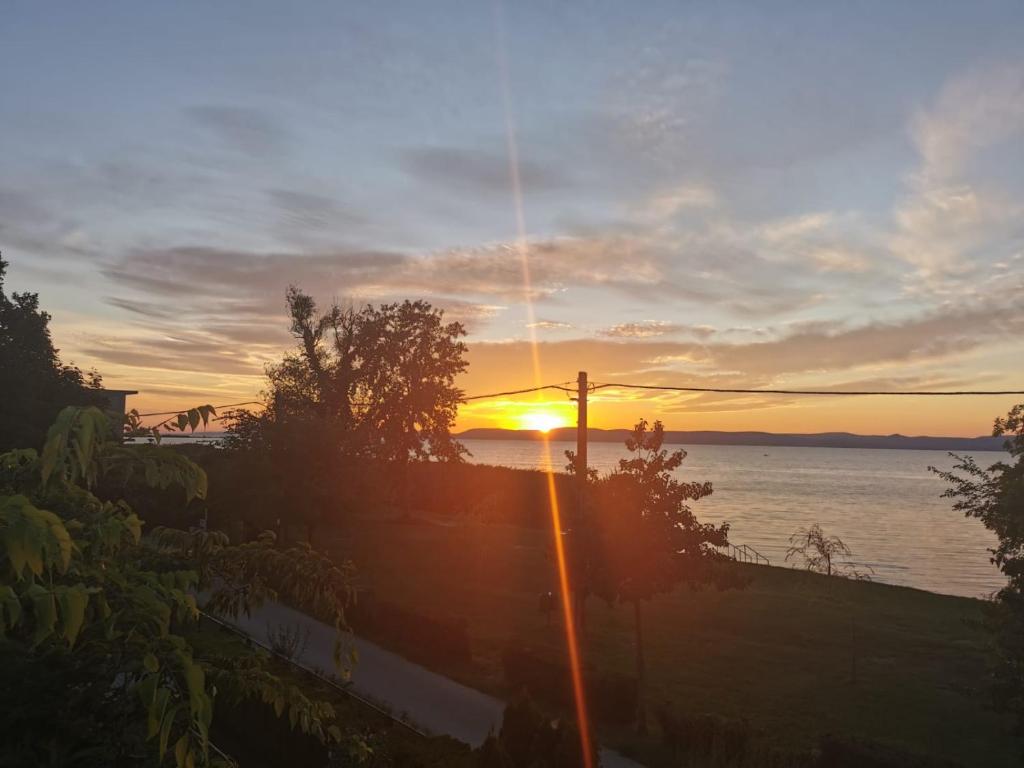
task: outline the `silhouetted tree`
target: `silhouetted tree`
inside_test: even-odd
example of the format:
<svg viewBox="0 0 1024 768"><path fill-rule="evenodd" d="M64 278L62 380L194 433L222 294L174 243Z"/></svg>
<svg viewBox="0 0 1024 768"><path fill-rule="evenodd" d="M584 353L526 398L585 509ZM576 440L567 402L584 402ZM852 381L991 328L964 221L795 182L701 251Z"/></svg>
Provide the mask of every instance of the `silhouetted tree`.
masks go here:
<svg viewBox="0 0 1024 768"><path fill-rule="evenodd" d="M582 505L576 500L566 515L567 521L566 551L572 589L573 613L574 620L581 633L586 631L587 600L593 593L593 580L594 558L599 556L598 546L592 521L593 494L592 490L599 477L598 469L588 467L586 474L584 500ZM572 450L566 450L564 454L567 460L565 467L566 473L574 478L578 476L579 468L576 452Z"/></svg>
<svg viewBox="0 0 1024 768"><path fill-rule="evenodd" d="M333 305L327 313L318 313L314 300L293 286L286 294L293 334L299 342L298 349L268 371L275 407L291 415L312 414L336 428L347 438L347 448L387 460L430 459L457 459L464 451L450 434L462 393L454 384L456 376L465 370L465 344L458 339L466 333L460 323L443 323L443 313L422 300L351 309Z"/></svg>
<svg viewBox="0 0 1024 768"><path fill-rule="evenodd" d="M508 766L518 768L576 768L584 765L583 750L578 729L574 724L563 719L553 720L545 716L525 692L520 698L506 706L500 731L496 738L491 734L478 753L478 764L483 768L504 768ZM591 747L591 765L600 766L596 750Z"/></svg>
<svg viewBox="0 0 1024 768"><path fill-rule="evenodd" d="M992 560L1008 578L1008 585L999 591L988 617L988 624L994 634L997 650L994 691L998 706L1016 714L1019 735L1024 739L1024 405L1017 405L1010 410L1006 417L995 419L993 435L1006 437L1004 445L1011 461L999 461L986 469L979 466L973 457L950 454L958 460L953 471L943 472L930 468L951 484L943 496L956 500L953 508L979 520L998 537L998 546L992 551Z"/></svg>
<svg viewBox="0 0 1024 768"><path fill-rule="evenodd" d="M491 732L479 749L476 756L476 765L480 768L517 768L515 764L497 737Z"/></svg>
<svg viewBox="0 0 1024 768"><path fill-rule="evenodd" d="M226 445L243 459L229 470L238 477L226 487L250 485L248 496L254 497L252 510L263 524L275 525L283 510L298 510L302 520L313 527L327 510L346 503L335 480L342 468L347 468L345 493L358 500L386 485L406 494L408 462L420 460L458 460L465 449L450 435L462 394L454 380L466 367L462 325L443 322L443 313L422 300L353 309L335 305L320 313L313 298L292 286L286 296L296 348L268 370L269 387L264 412L236 411ZM387 483L374 482L382 465L389 466Z"/></svg>
<svg viewBox="0 0 1024 768"><path fill-rule="evenodd" d="M644 690L646 677L642 612L642 603L685 582L694 586L711 583L721 588L740 585L734 570L715 567L716 562L724 559L714 548L727 544L728 525L701 524L686 503L711 495L713 486L707 482L682 482L673 475L686 458L685 450L670 452L662 448L665 433L660 421L650 428L646 420L640 420L625 443L633 457L620 460L618 469L603 479L595 491L597 498L595 528L601 541L600 565L595 572L596 592L607 600L632 604L634 611L638 700L637 723L642 733L646 728Z"/></svg>
<svg viewBox="0 0 1024 768"><path fill-rule="evenodd" d="M4 290L4 280L8 264L0 257L0 452L16 447L41 447L49 426L63 406L101 404L103 398L90 390L100 386L100 376L94 372L84 373L75 366L63 364L52 342L49 326L51 315L40 309L38 294L13 292L9 297Z"/></svg>

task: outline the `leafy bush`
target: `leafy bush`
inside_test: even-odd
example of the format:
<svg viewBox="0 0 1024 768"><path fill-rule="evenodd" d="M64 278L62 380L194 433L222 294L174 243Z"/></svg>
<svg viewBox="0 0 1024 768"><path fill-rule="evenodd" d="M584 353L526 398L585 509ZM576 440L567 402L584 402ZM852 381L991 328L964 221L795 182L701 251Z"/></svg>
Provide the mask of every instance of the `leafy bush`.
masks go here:
<svg viewBox="0 0 1024 768"><path fill-rule="evenodd" d="M731 720L707 714L678 714L663 708L657 715L663 739L673 765L714 768L812 768L815 764L811 755L784 752L765 744L765 738L745 721Z"/></svg>
<svg viewBox="0 0 1024 768"><path fill-rule="evenodd" d="M574 703L571 671L568 662L544 658L525 648L507 647L502 651L502 662L506 681L515 686L523 687L539 698L561 707L572 707ZM585 687L590 715L601 722L619 724L631 722L635 714L637 701L637 688L635 680L627 676L606 674L601 676L592 667L586 667L584 671Z"/></svg>
<svg viewBox="0 0 1024 768"><path fill-rule="evenodd" d="M157 529L143 539L143 522L123 499L97 495L105 482L139 479L155 489L179 488L183 504L206 493L206 474L189 460L154 445L124 446L115 438L107 415L95 408L67 408L59 414L40 453L24 448L0 455L0 642L6 669L19 670L19 691L2 690L22 709L16 739L0 738L0 764L135 765L173 760L179 767L210 762L208 733L214 721L214 696L272 702L276 716L287 714L291 724L326 745L342 740L332 708L285 686L251 654L218 659L198 659L184 634L200 616L194 595L205 590L209 595L207 610L233 617L272 598L304 601L335 617L337 660L340 666L345 637L343 610L350 588L349 574L307 547L277 548L272 534L234 548L220 532ZM57 732L50 724L76 700L76 715Z"/></svg>
<svg viewBox="0 0 1024 768"><path fill-rule="evenodd" d="M957 768L957 763L938 758L916 754L868 740L843 738L831 735L822 736L817 750L802 752L781 749L773 744L769 734L754 728L747 721L729 719L707 714L680 714L662 708L657 715L670 765L685 768Z"/></svg>
<svg viewBox="0 0 1024 768"><path fill-rule="evenodd" d="M552 720L540 712L528 696L523 694L518 700L507 705L504 712L502 726L496 737L492 733L477 752L477 765L481 768L557 768L582 766L584 762L579 732L574 723L564 720ZM596 767L600 764L595 752L590 763Z"/></svg>
<svg viewBox="0 0 1024 768"><path fill-rule="evenodd" d="M447 518L451 517L476 518L483 521L539 528L550 527L548 492L548 475L542 471L463 463L430 462L409 464L410 484L416 491L411 501L412 507L433 516ZM556 491L563 506L568 509L575 508L576 490L573 478L559 473L555 477Z"/></svg>
<svg viewBox="0 0 1024 768"><path fill-rule="evenodd" d="M820 742L820 755L814 768L960 768L961 764L950 760L917 754L868 740L844 738L826 734Z"/></svg>
<svg viewBox="0 0 1024 768"><path fill-rule="evenodd" d="M278 623L276 627L267 622L267 638L271 648L274 652L289 660L300 658L304 655L309 643L310 629L308 625Z"/></svg>
<svg viewBox="0 0 1024 768"><path fill-rule="evenodd" d="M397 650L409 658L426 663L449 664L469 663L472 657L467 621L461 618L445 618L426 615L387 601L377 599L369 592L361 594L353 607L348 610L348 619L355 630L365 636Z"/></svg>

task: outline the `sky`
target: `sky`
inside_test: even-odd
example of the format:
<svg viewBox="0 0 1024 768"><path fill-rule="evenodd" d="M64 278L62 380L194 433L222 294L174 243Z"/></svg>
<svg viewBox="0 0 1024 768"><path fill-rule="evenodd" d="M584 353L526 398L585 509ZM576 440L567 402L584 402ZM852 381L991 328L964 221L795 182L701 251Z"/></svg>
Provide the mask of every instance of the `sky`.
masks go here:
<svg viewBox="0 0 1024 768"><path fill-rule="evenodd" d="M1021 3L435 2L42 3L7 1L0 26L0 242L12 289L38 291L65 360L101 372L107 386L140 390L128 403L144 411L251 400L264 386L263 368L292 344L284 314L284 290L294 283L325 303L426 299L466 325L470 367L458 384L469 395L574 379L584 369L592 381L749 388L1024 389L1024 7ZM660 417L668 428L983 435L1015 397L941 399L769 397L601 390L591 397L590 425L613 428ZM573 404L558 391L464 405L457 427L574 423ZM533 339L541 370L532 370Z"/></svg>

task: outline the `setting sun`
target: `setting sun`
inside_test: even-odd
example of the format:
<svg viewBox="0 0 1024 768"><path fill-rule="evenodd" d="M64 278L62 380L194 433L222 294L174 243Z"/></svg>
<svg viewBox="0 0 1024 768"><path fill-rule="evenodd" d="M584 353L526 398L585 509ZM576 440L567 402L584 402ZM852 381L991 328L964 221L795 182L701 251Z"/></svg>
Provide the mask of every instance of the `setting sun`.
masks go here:
<svg viewBox="0 0 1024 768"><path fill-rule="evenodd" d="M535 430L546 433L555 428L567 425L564 420L559 414L543 411L531 411L522 414L519 421L519 425L521 429Z"/></svg>

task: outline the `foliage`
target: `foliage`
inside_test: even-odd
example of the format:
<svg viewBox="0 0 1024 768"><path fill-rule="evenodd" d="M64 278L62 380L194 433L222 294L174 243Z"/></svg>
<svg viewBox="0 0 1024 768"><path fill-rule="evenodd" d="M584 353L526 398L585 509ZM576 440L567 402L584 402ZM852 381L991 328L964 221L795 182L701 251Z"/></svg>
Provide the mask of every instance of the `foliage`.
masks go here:
<svg viewBox="0 0 1024 768"><path fill-rule="evenodd" d="M101 386L101 377L94 372L84 373L78 368L61 362L58 350L53 347L49 326L50 315L39 307L39 294L13 292L9 297L4 290L4 280L8 264L0 257L0 452L22 447L38 449L42 446L49 426L61 408L70 405L102 404L103 398L95 390Z"/></svg>
<svg viewBox="0 0 1024 768"><path fill-rule="evenodd" d="M143 523L124 501L96 495L102 482L137 479L155 488L180 487L183 503L206 494L206 474L184 457L154 445L126 446L114 440L109 419L96 408L68 407L59 413L40 454L27 448L0 455L0 643L24 670L38 670L42 657L65 669L72 692L95 703L89 715L104 726L73 733L80 743L56 743L58 749L91 756L97 765L121 761L161 763L172 759L178 767L209 763L209 736L217 690L235 690L270 701L304 731L325 739L341 738L327 723L331 712L298 696L244 658L214 664L197 661L181 631L200 617L195 593L209 591L211 609L230 615L250 610L268 599L304 599L332 611L342 631L349 575L307 548L277 551L272 536L246 546L232 547L221 533L161 530L143 539ZM24 724L23 745L41 762L55 743L47 737L46 719ZM43 688L38 695L52 705L56 700ZM344 643L340 635L337 649L339 662Z"/></svg>
<svg viewBox="0 0 1024 768"><path fill-rule="evenodd" d="M807 570L825 574L829 576L834 575L848 576L859 579L870 579L870 574L857 569L856 563L838 559L852 557L852 552L838 536L826 536L819 524L815 523L808 528L796 531L789 539L790 545L784 558L788 562L791 558L799 559ZM871 570L869 565L866 570Z"/></svg>
<svg viewBox="0 0 1024 768"><path fill-rule="evenodd" d="M405 470L410 460L457 461L465 449L450 435L462 394L454 380L466 368L464 330L459 323L444 323L442 312L421 301L350 308L334 305L322 314L312 298L292 286L287 294L291 331L298 344L280 363L269 367L265 409L259 413L243 410L229 414L231 423L225 445L236 461L225 469L230 485L250 500L248 516L275 525L281 508L288 506L302 522L315 527L329 512L373 498L380 503L387 493L406 504L410 482ZM349 468L344 483L337 483L340 465Z"/></svg>
<svg viewBox="0 0 1024 768"><path fill-rule="evenodd" d="M205 429L211 419L217 417L216 409L212 405L206 404L185 411L172 416L154 425L148 426L143 424L143 418L136 409L132 409L125 417L123 432L125 438L142 438L151 440L156 443L160 443L162 436L161 430L183 432L187 431L194 432L201 423Z"/></svg>
<svg viewBox="0 0 1024 768"><path fill-rule="evenodd" d="M998 544L992 552L992 560L1008 578L1007 586L998 592L987 622L996 641L997 653L993 688L997 704L1017 717L1019 735L1024 739L1024 405L1017 405L1010 410L1005 418L996 418L992 434L1005 437L1004 448L1010 455L1010 461L999 461L986 469L979 466L973 457L952 454L958 461L953 471L943 472L930 468L950 484L943 496L955 499L954 509L979 520L998 537Z"/></svg>
<svg viewBox="0 0 1024 768"><path fill-rule="evenodd" d="M815 749L802 751L781 749L773 743L770 733L754 728L748 721L724 718L708 714L677 713L670 707L662 707L657 715L670 766L699 766L703 768L957 768L958 764L949 760L918 754L870 740L843 738L829 733L821 737Z"/></svg>
<svg viewBox="0 0 1024 768"><path fill-rule="evenodd" d="M362 592L348 612L350 623L361 635L382 643L417 662L444 666L465 664L471 661L472 655L467 623L464 618L431 615L378 598L371 592Z"/></svg>
<svg viewBox="0 0 1024 768"><path fill-rule="evenodd" d="M482 747L478 756L480 768L512 766L516 768L561 768L565 766L582 766L584 762L579 733L574 723L562 719L550 720L535 705L528 695L524 694L515 701L508 704L505 709L501 728L496 738L489 738ZM596 751L592 748L592 765L600 766Z"/></svg>
<svg viewBox="0 0 1024 768"><path fill-rule="evenodd" d="M302 657L308 647L310 632L309 626L296 623L279 623L273 627L268 621L266 633L268 641L273 652L289 660L293 660Z"/></svg>
<svg viewBox="0 0 1024 768"><path fill-rule="evenodd" d="M727 562L714 565L751 578L746 589L726 592L678 588L643 604L644 621L652 641L647 648L647 699L650 710L670 699L681 709L726 715L742 712L783 749L810 751L824 732L882 741L931 755L944 755L976 768L1007 768L1021 764L1005 716L993 711L985 696L991 639L979 624L985 602L872 582L831 578L802 570ZM360 562L360 573L383 597L433 614L457 610L468 618L475 663L459 670L459 679L483 691L508 691L501 655L510 644L529 647L542 659L563 660L565 643L561 622L549 628L537 610L539 593L558 588L558 574L550 555L551 531L505 525L400 525L372 518L350 521L335 545L337 553ZM605 675L633 677L634 630L631 613L601 600L590 605L589 632L580 638L582 658ZM611 738L644 765L661 765L653 742L619 727ZM857 652L857 684L850 686L851 648ZM537 701L550 701L544 692L530 688Z"/></svg>
<svg viewBox="0 0 1024 768"><path fill-rule="evenodd" d="M326 314L319 314L312 298L292 286L287 293L292 333L300 347L268 370L271 392L267 416L279 419L295 419L307 426L311 418L324 423L349 452L404 462L412 458L456 459L463 450L450 434L462 393L454 385L455 377L466 369L465 344L457 340L466 333L459 323L443 324L443 313L422 301L344 309L334 304Z"/></svg>
<svg viewBox="0 0 1024 768"><path fill-rule="evenodd" d="M687 714L675 712L668 706L658 710L658 720L663 741L673 765L739 768L812 768L813 760L809 755L788 754L769 746L764 734L758 732L745 721L727 719L707 714Z"/></svg>
<svg viewBox="0 0 1024 768"><path fill-rule="evenodd" d="M595 526L603 540L602 571L596 581L600 594L607 599L628 602L647 599L670 590L682 581L694 583L711 582L722 575L710 566L719 558L716 548L727 544L728 524L720 526L699 523L686 502L700 500L712 493L711 483L679 481L674 474L686 458L686 452L681 450L670 453L663 448L664 432L661 422L656 422L652 428L642 419L625 443L632 457L620 460L618 469L606 477L595 490L596 517Z"/></svg>
<svg viewBox="0 0 1024 768"><path fill-rule="evenodd" d="M625 444L632 457L619 460L619 467L594 487L595 506L590 525L590 535L581 539L588 548L597 547L598 551L585 556L593 566L590 581L596 594L610 601L629 603L633 605L636 641L636 679L640 690L637 716L640 729L646 729L643 691L645 672L641 602L672 589L681 582L697 585L711 582L720 588L739 585L734 571L715 567L722 558L715 548L727 545L728 523L721 526L699 523L686 502L702 499L712 493L711 483L679 481L674 475L685 459L686 451L669 452L663 448L664 430L660 421L651 428L646 420L640 420Z"/></svg>
<svg viewBox="0 0 1024 768"><path fill-rule="evenodd" d="M570 708L574 706L573 684L570 667L566 659L553 660L530 649L517 646L508 646L500 653L505 679L511 686L528 690L531 694L544 701L561 707ZM637 684L633 678L607 672L600 672L588 665L583 668L584 686L588 703L587 712L598 721L610 724L629 724L635 716L637 708Z"/></svg>

